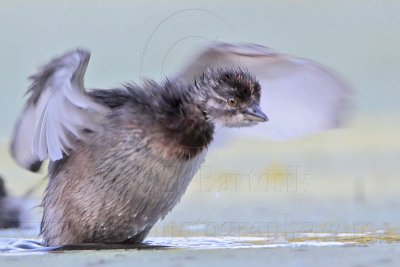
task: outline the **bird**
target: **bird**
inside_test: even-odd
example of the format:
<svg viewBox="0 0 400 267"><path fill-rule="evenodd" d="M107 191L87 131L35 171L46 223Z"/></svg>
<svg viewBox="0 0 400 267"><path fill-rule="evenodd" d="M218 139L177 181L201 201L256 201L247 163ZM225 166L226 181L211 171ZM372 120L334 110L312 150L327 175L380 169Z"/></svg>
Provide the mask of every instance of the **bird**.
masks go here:
<svg viewBox="0 0 400 267"><path fill-rule="evenodd" d="M31 218L29 211L32 207L32 202L26 197L18 197L9 195L7 191L3 177L0 176L0 229L17 228L29 228L29 222Z"/></svg>
<svg viewBox="0 0 400 267"><path fill-rule="evenodd" d="M5 189L4 181L2 177L0 177L0 228L11 228L14 226L18 226L18 223L16 218L18 214L14 211L10 211L10 210L7 205L5 200L7 196L6 187Z"/></svg>
<svg viewBox="0 0 400 267"><path fill-rule="evenodd" d="M20 224L19 219L19 210L10 203L7 191L2 177L0 177L0 229L14 228L18 228L19 224Z"/></svg>
<svg viewBox="0 0 400 267"><path fill-rule="evenodd" d="M193 177L204 161L211 143L230 137L220 135L216 129L221 127L234 131L257 129L254 133L270 138L293 138L338 127L344 119L352 90L336 73L312 61L280 53L258 44L237 44L214 42L208 46L175 75L162 81L146 80L141 84L127 83L115 89L85 89L84 76L90 57L90 52L84 49L76 49L52 60L31 77L32 83L28 90L28 99L16 123L10 149L12 156L20 166L33 172L38 172L44 160L49 160L48 174L49 180L42 202L43 212L40 232L45 246L59 246L84 243L133 244L142 242L156 222L164 218L180 200Z"/></svg>

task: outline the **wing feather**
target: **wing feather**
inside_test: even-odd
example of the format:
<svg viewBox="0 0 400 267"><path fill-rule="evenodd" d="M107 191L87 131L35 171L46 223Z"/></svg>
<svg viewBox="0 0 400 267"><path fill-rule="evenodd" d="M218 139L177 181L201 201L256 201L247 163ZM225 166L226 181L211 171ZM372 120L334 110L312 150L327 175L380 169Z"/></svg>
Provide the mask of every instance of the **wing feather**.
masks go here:
<svg viewBox="0 0 400 267"><path fill-rule="evenodd" d="M32 83L28 91L29 97L19 118L16 125L11 146L11 154L20 166L36 172L40 167L42 161L46 159L53 161L61 159L73 149L77 141L85 139L83 130L97 131L99 127L99 121L108 111L107 107L99 104L87 94L84 85L84 74L91 54L84 50L76 50L55 59L45 66L35 75L31 77Z"/></svg>
<svg viewBox="0 0 400 267"><path fill-rule="evenodd" d="M229 135L239 136L244 135L256 136L261 138L276 139L280 140L294 138L330 129L340 126L348 114L348 110L352 93L349 87L337 74L323 66L310 60L300 58L276 52L273 49L253 44L238 44L214 43L202 52L179 73L175 78L192 81L201 75L208 68L240 67L253 73L259 81L262 89L261 96L261 107L269 118L268 122L259 124L256 126L237 130L229 129L229 131L221 130L224 135L224 140Z"/></svg>

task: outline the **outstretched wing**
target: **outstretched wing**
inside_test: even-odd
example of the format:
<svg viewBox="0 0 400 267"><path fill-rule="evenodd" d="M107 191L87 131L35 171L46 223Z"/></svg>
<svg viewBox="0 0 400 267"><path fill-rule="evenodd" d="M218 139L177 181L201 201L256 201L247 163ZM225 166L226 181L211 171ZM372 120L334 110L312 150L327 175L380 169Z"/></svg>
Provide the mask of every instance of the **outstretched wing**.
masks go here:
<svg viewBox="0 0 400 267"><path fill-rule="evenodd" d="M77 50L55 59L45 66L35 75L31 77L32 83L28 91L29 97L19 118L16 125L11 146L11 154L20 166L35 172L40 168L42 160L48 159L55 161L60 159L72 149L78 140L84 140L84 129L96 131L98 126L97 121L108 111L107 107L100 105L87 95L84 88L84 75L90 56L89 51Z"/></svg>
<svg viewBox="0 0 400 267"><path fill-rule="evenodd" d="M259 81L262 89L261 96L261 107L269 118L269 122L257 124L258 126L241 129L233 134L244 134L273 139L283 139L294 138L333 128L338 127L346 116L351 94L351 90L335 73L312 61L276 52L269 48L252 44L240 44L214 43L204 51L177 76L177 78L192 81L208 68L212 68L238 66L253 73ZM233 129L229 129L230 133L225 132L231 135Z"/></svg>

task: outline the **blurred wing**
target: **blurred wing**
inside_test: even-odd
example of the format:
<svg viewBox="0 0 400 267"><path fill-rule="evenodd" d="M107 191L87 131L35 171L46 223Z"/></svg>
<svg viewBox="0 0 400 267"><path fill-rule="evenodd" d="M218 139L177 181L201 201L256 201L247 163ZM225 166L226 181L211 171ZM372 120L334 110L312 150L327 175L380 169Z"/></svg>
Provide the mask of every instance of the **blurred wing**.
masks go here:
<svg viewBox="0 0 400 267"><path fill-rule="evenodd" d="M261 123L254 127L244 128L233 132L233 134L246 134L259 137L279 140L294 138L340 126L347 113L351 92L349 88L336 74L315 62L279 53L271 49L259 45L247 44L238 44L217 43L212 45L202 53L177 76L177 78L192 81L208 68L229 67L238 66L253 73L259 81L262 89L261 96L261 108L269 118L269 122ZM227 134L232 134L232 129L228 129Z"/></svg>
<svg viewBox="0 0 400 267"><path fill-rule="evenodd" d="M38 171L43 160L48 159L55 161L60 159L74 147L77 141L84 139L83 133L84 129L95 131L98 126L95 119L102 117L107 112L107 108L94 102L86 93L83 84L84 75L90 56L89 52L82 50L76 50L54 60L44 67L35 75L31 77L33 81L28 91L29 97L15 127L11 148L11 154L20 166L33 171Z"/></svg>

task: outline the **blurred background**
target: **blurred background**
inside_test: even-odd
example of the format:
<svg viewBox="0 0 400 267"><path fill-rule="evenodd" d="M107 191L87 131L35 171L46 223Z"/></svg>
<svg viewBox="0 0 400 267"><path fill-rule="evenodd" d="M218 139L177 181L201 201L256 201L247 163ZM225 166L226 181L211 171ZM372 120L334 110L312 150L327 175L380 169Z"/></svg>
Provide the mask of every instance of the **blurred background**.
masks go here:
<svg viewBox="0 0 400 267"><path fill-rule="evenodd" d="M76 47L91 49L92 55L86 77L86 88L109 88L118 86L124 81L140 82L144 78L161 79L176 72L185 60L210 41L245 42L262 44L283 52L315 60L339 72L354 89L354 107L344 128L296 140L281 142L239 139L228 145L210 150L206 161L178 206L152 232L151 236L269 236L273 238L294 238L296 233L359 233L395 230L400 226L400 201L398 197L400 186L400 104L400 48L400 2L394 0L318 1L314 0L302 1L287 0L273 1L140 1L72 1L26 0L22 1L0 0L0 7L0 110L0 173L5 179L9 194L20 196L33 186L42 185L33 193L33 202L39 204L45 184L46 167L37 175L23 170L14 163L8 152L14 124L25 100L24 95L29 84L27 77L53 57ZM40 208L33 208L33 222L40 220Z"/></svg>

